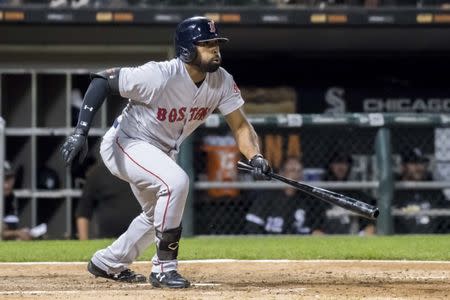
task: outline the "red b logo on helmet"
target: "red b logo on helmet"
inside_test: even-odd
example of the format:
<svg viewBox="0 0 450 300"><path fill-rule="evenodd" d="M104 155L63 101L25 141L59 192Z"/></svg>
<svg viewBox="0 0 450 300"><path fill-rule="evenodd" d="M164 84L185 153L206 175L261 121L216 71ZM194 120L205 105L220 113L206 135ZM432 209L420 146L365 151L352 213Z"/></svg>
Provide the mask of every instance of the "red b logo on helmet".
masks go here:
<svg viewBox="0 0 450 300"><path fill-rule="evenodd" d="M210 28L211 29L209 29L211 33L216 33L216 29L214 21L210 21L209 23L208 21L208 24Z"/></svg>

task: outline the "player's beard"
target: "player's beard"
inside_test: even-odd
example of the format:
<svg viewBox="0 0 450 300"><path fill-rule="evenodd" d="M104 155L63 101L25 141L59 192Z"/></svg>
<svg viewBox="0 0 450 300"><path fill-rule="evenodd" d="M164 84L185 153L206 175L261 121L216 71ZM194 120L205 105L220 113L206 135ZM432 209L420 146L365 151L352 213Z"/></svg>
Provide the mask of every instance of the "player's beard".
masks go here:
<svg viewBox="0 0 450 300"><path fill-rule="evenodd" d="M221 58L219 55L218 58L214 58L208 61L201 60L198 56L194 61L194 65L196 65L201 71L202 72L207 73L211 73L217 71L221 64Z"/></svg>

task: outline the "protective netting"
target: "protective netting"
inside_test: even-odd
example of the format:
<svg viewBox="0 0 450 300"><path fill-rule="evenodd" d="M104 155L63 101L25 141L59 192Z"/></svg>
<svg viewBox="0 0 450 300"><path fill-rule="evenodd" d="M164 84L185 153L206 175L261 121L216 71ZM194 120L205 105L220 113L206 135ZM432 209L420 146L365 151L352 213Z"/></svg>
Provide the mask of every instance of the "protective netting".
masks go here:
<svg viewBox="0 0 450 300"><path fill-rule="evenodd" d="M427 187L427 183L432 183L438 181L444 182L450 179L448 151L448 133L449 129L428 127L421 128L398 128L392 129L392 137L393 151L397 159L395 172L397 185L394 194L392 205L394 209L394 228L396 233L448 233L450 228L450 220L449 215L450 202L448 197L446 197L447 189ZM406 181L422 184L422 187L406 187L401 185Z"/></svg>
<svg viewBox="0 0 450 300"><path fill-rule="evenodd" d="M376 232L376 222L362 218L340 208L323 202L296 190L288 189L282 183L253 180L250 174L237 171L236 162L242 158L230 133L224 129L200 128L194 138L195 191L194 196L194 234L233 234L262 233L313 234L317 233L334 234L371 234ZM262 125L256 127L261 139L260 143L263 154L269 159L275 171L290 178L326 188L371 204L376 205L378 198L378 168L375 151L375 141L378 128L340 125L324 126L304 126L297 128L276 128ZM392 216L394 233L450 233L450 203L444 189L438 184L450 178L450 160L447 155L449 129L410 127L391 128L391 140L393 177L396 183L392 203ZM424 187L419 190L417 181Z"/></svg>

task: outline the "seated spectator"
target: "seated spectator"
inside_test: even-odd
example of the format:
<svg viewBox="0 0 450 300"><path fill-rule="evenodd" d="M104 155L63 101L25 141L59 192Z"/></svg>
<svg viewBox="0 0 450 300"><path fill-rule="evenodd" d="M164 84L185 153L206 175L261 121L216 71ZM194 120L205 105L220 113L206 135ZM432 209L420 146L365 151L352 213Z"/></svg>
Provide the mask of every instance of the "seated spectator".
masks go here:
<svg viewBox="0 0 450 300"><path fill-rule="evenodd" d="M135 199L129 186L126 182L112 175L106 168L101 160L87 171L86 182L83 188L82 196L78 203L76 214L76 221L79 240L86 240L90 238L89 234L91 225L93 234L92 238L110 238L120 236L127 228L133 219L139 214L141 207Z"/></svg>
<svg viewBox="0 0 450 300"><path fill-rule="evenodd" d="M431 189L397 189L394 194L393 207L399 209L402 215L394 217L394 225L395 233L442 233L448 230L442 227L446 218L442 216L432 216L426 212L431 209L449 208L449 202L445 200L445 196L441 190ZM401 181L432 181L431 173L428 170L429 159L425 156L419 148L413 148L402 153L402 163L401 172L397 178Z"/></svg>
<svg viewBox="0 0 450 300"><path fill-rule="evenodd" d="M61 188L60 179L56 170L44 164L38 166L36 172L36 186L38 190L43 191L53 191L57 190ZM37 203L37 222L49 222L51 229L53 225L51 221L57 216L58 211L60 211L63 207L65 205L63 201L57 201L53 198L40 197Z"/></svg>
<svg viewBox="0 0 450 300"><path fill-rule="evenodd" d="M4 161L4 180L3 184L4 200L4 211L2 235L2 239L7 240L30 240L41 237L43 235L47 232L47 225L43 223L33 228L21 227L19 225L19 218L16 203L16 199L13 190L15 183L15 171L12 166L8 161Z"/></svg>
<svg viewBox="0 0 450 300"><path fill-rule="evenodd" d="M330 210L327 211L326 233L335 234L347 234L358 233L361 235L373 235L375 232L375 225L367 220L358 216L354 216L344 209L337 206L332 206ZM333 153L327 164L323 181L347 181L351 171L353 160L350 154L344 151L338 151ZM360 190L349 189L347 190L338 190L337 192L364 202L374 205L376 201Z"/></svg>
<svg viewBox="0 0 450 300"><path fill-rule="evenodd" d="M326 168L326 172L323 179L326 181L347 181L350 174L351 169L353 161L351 155L343 151L338 151L333 153L330 159L327 164Z"/></svg>
<svg viewBox="0 0 450 300"><path fill-rule="evenodd" d="M287 185L286 188L278 190L266 190L255 193L252 205L246 216L246 222L245 232L251 234L321 234L324 218L325 210L325 206L321 201L301 192L294 188ZM294 180L300 181L303 177L303 166L297 157L290 157L285 160L281 167L280 174Z"/></svg>

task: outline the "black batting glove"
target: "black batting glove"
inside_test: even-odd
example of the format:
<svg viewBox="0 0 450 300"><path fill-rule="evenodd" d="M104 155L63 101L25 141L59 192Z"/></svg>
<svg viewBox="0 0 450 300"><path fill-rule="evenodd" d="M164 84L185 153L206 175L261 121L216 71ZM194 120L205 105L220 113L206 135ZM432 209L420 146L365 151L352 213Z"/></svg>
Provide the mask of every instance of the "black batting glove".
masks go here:
<svg viewBox="0 0 450 300"><path fill-rule="evenodd" d="M261 154L257 154L250 159L248 163L253 167L253 169L252 174L255 180L271 180L271 177L266 174L270 173L272 170L268 162Z"/></svg>
<svg viewBox="0 0 450 300"><path fill-rule="evenodd" d="M87 135L84 131L79 129L75 129L74 133L67 137L65 141L60 150L62 157L66 164L66 166L69 166L77 155L79 155L79 162L81 163L86 157L88 150Z"/></svg>

